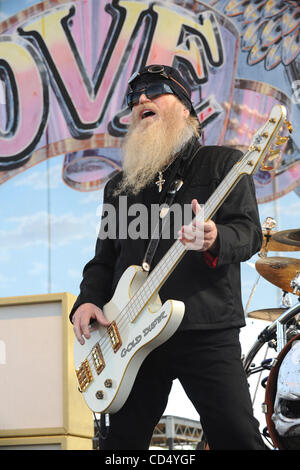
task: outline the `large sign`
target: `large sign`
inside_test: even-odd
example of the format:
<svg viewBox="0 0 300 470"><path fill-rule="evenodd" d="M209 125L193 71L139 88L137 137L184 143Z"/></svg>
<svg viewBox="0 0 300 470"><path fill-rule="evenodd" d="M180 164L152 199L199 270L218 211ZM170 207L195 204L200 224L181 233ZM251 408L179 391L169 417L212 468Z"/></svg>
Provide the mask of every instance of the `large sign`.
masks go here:
<svg viewBox="0 0 300 470"><path fill-rule="evenodd" d="M278 63L278 48L265 55L258 46L257 8L247 8L245 14L250 25L242 36L231 18L242 15L241 2L230 2L225 9L226 15L202 2L168 1L76 0L72 2L64 0L46 0L16 14L0 24L0 69L1 73L0 142L0 183L4 182L18 173L49 157L64 154L63 179L69 186L83 191L101 188L106 180L120 169L120 145L130 119L130 112L125 103L128 77L145 64L160 63L178 66L191 87L193 100L204 129L203 144L224 144L246 149L253 134L266 118L273 104L279 102L291 109L291 100L285 93L270 84L237 76L237 70L240 42L242 37L242 50L250 50L248 64L253 65L265 58L267 68L272 70ZM278 163L271 172L259 172L256 177L258 199L267 200L282 195L282 188L275 189L270 183L280 168ZM277 22L273 18L278 12L270 8L267 18L271 18L261 34L272 45L279 38L275 35ZM291 41L285 45L285 60L296 58L298 52ZM297 26L296 17L289 8L288 14L294 30ZM293 184L298 183L298 173L294 167ZM286 191L292 189L285 184ZM285 35L290 32L286 26Z"/></svg>
<svg viewBox="0 0 300 470"><path fill-rule="evenodd" d="M68 2L49 0L23 11L3 23L0 39L1 74L4 100L1 107L0 162L0 181L4 182L8 178L46 158L65 153L64 174L65 181L74 188L84 190L99 187L111 173L120 168L120 141L126 132L131 113L125 103L128 79L134 71L149 63L161 63L178 66L190 85L195 106L206 131L204 135L206 144L222 143L226 129L236 72L239 35L233 24L223 16L206 8L183 8L179 2L162 2L106 0L96 2L92 0Z"/></svg>

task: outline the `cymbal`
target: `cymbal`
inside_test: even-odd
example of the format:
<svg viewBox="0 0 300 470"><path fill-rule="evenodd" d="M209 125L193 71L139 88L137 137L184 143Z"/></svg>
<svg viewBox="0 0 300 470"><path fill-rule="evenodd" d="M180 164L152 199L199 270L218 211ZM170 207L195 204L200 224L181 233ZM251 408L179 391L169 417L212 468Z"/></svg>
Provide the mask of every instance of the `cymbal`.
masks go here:
<svg viewBox="0 0 300 470"><path fill-rule="evenodd" d="M274 321L281 316L281 314L285 312L288 308L272 308L268 309L264 309L258 310L251 312L249 312L248 317L250 318L259 319L272 322Z"/></svg>
<svg viewBox="0 0 300 470"><path fill-rule="evenodd" d="M299 259L284 257L265 257L257 260L255 264L256 269L260 275L273 284L278 287L287 292L293 293L293 289L290 285L291 282L300 270L300 261Z"/></svg>
<svg viewBox="0 0 300 470"><path fill-rule="evenodd" d="M300 251L300 229L293 230L289 229L291 230L286 230L278 232L273 235L273 241L281 243L294 248L293 252L294 251Z"/></svg>
<svg viewBox="0 0 300 470"><path fill-rule="evenodd" d="M294 231L289 230L278 232L263 230L263 238L262 251L288 252L293 251L300 251L300 230L292 230Z"/></svg>

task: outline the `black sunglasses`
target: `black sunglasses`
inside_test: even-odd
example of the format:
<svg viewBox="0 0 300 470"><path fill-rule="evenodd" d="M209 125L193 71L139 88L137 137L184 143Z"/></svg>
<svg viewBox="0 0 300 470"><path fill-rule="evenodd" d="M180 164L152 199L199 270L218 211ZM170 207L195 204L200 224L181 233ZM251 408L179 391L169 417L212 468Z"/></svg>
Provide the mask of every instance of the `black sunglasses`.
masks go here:
<svg viewBox="0 0 300 470"><path fill-rule="evenodd" d="M140 90L135 91L131 92L127 95L127 104L130 109L132 109L134 105L138 104L141 95L144 94L146 95L148 99L153 99L161 95L166 94L174 94L173 90L166 84L162 82L156 84L150 85Z"/></svg>

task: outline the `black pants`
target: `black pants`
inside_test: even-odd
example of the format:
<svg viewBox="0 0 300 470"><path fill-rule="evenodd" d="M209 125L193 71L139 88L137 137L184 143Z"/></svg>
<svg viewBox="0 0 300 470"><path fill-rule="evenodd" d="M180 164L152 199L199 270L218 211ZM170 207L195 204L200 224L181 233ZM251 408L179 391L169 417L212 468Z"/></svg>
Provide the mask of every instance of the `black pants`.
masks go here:
<svg viewBox="0 0 300 470"><path fill-rule="evenodd" d="M252 407L248 384L241 360L241 350L239 340L239 329L226 329L224 330L194 331L176 332L168 341L153 351L142 364L130 395L121 409L110 417L110 427L107 439L100 442L100 450L135 450L148 449L154 429L166 407L173 380L178 378L191 402L199 413L203 429L211 450L265 450L258 428L258 422L253 416Z"/></svg>

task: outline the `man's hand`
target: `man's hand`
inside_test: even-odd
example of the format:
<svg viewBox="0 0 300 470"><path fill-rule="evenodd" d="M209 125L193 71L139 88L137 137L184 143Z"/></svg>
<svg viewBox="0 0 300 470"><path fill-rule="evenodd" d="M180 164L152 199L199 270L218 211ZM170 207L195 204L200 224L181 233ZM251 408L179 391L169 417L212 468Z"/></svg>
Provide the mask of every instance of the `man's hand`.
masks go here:
<svg viewBox="0 0 300 470"><path fill-rule="evenodd" d="M105 317L101 309L93 304L89 303L85 303L79 306L73 315L72 320L74 332L78 341L82 346L85 342L84 337L89 340L91 331L92 331L98 328L98 324L90 325L90 321L95 318L99 324L105 327L109 327L110 323Z"/></svg>
<svg viewBox="0 0 300 470"><path fill-rule="evenodd" d="M217 241L218 231L216 226L214 222L210 220L204 223L203 218L200 217L198 220L194 219L189 225L182 227L178 234L179 239L188 250L195 250L204 252L209 250L215 254L217 253ZM195 198L192 202L192 209L195 215L199 213L202 210L201 207Z"/></svg>

